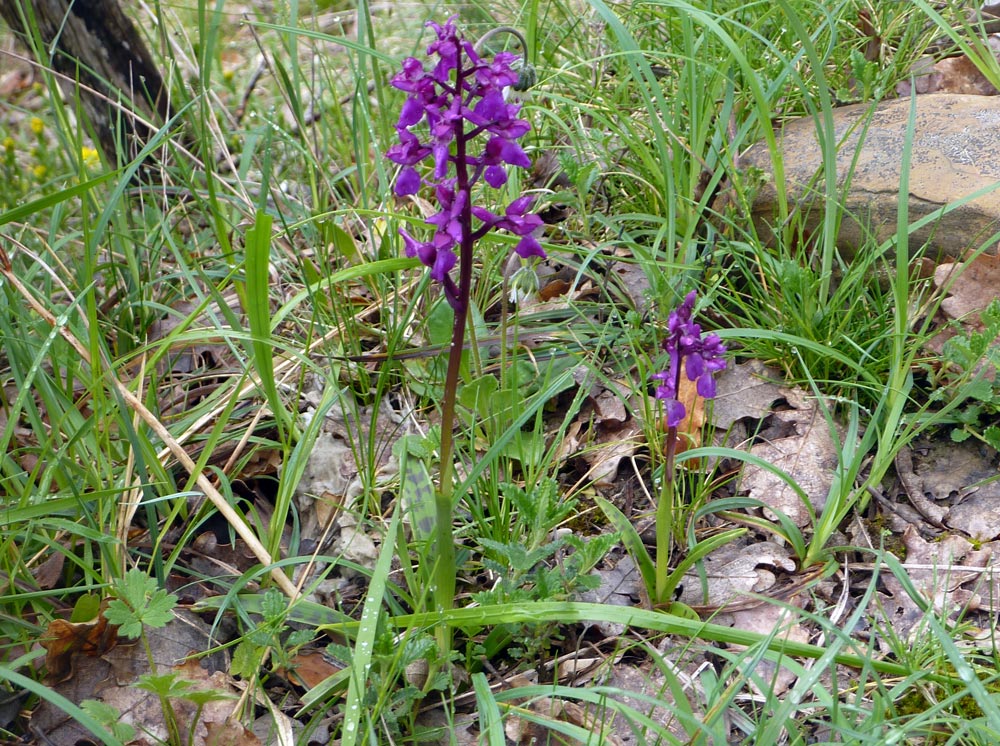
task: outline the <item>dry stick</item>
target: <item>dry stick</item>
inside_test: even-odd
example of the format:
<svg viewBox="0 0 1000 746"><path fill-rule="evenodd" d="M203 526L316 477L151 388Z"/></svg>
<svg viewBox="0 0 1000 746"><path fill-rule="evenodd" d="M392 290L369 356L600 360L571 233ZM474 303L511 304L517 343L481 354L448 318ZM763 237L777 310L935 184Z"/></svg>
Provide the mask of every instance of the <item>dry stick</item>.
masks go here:
<svg viewBox="0 0 1000 746"><path fill-rule="evenodd" d="M196 483L236 532L246 543L259 561L267 567L273 563L270 554L243 519L204 475L198 471L193 460L159 420L109 369L109 377L116 390L129 406L161 440L182 466L195 477ZM55 316L37 301L33 295L14 274L8 257L0 247L0 272L25 299L32 308L59 333L76 351L84 362L93 369L93 361L88 351L75 335L59 323ZM293 600L300 594L292 581L278 568L271 568L271 575L279 587Z"/></svg>

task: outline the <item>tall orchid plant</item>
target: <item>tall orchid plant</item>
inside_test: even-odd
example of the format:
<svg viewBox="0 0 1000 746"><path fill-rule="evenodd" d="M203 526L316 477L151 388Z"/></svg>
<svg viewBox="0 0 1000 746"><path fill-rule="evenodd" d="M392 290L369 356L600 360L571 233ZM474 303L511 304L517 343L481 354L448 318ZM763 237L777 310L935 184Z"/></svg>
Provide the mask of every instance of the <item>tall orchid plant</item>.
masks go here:
<svg viewBox="0 0 1000 746"><path fill-rule="evenodd" d="M395 182L394 193L401 198L428 190L439 210L425 221L434 230L429 239L420 240L401 228L406 254L429 266L432 279L440 283L454 316L442 409L440 482L435 501L437 559L434 571L434 601L440 611L453 606L455 586L455 554L452 524L453 425L458 381L470 297L475 245L492 230L504 230L521 238L514 249L523 259L546 256L535 235L542 228L542 220L530 212L531 196L516 197L500 215L474 202L474 188L481 182L497 190L507 185L509 167L530 168L530 160L518 141L530 130L530 124L519 116L522 105L509 99L509 91L519 86L519 72L513 68L518 56L501 51L488 63L457 30L454 17L443 24L427 23L437 37L426 49L426 59L407 58L390 84L408 94L396 126L399 141L385 155L401 167Z"/></svg>

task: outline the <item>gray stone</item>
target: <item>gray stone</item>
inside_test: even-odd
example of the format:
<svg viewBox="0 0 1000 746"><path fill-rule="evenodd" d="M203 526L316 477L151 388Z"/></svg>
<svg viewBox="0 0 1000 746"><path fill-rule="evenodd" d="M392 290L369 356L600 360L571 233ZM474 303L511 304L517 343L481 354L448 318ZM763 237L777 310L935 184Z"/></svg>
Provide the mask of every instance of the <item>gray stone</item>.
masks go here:
<svg viewBox="0 0 1000 746"><path fill-rule="evenodd" d="M911 233L909 245L912 254L925 245L929 256L957 257L981 245L1000 229L1000 106L996 98L970 95L937 94L918 97L909 169L909 222L915 221L984 188L998 187L961 205L930 224ZM910 98L880 102L873 108L869 103L842 107L833 111L834 129L840 147L836 160L838 190L842 193L853 163L854 171L842 202L845 209L837 244L848 258L872 236L882 241L895 235L900 178L904 162L904 145L910 114ZM800 213L807 231L813 231L822 224L824 179L822 169L822 150L813 117L787 121L779 138L779 150L783 156L789 211ZM752 216L760 237L768 243L774 243L778 210L771 155L765 142L756 143L742 156L741 167L761 170L764 183L753 199Z"/></svg>

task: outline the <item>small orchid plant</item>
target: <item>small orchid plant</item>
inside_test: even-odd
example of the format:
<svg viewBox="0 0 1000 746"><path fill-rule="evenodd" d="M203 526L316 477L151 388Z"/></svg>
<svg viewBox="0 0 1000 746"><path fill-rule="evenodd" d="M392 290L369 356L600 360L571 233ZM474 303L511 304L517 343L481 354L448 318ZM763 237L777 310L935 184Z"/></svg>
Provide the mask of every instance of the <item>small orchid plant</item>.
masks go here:
<svg viewBox="0 0 1000 746"><path fill-rule="evenodd" d="M686 406L679 400L682 367L689 381L695 381L698 395L706 399L714 398L716 393L715 374L725 369L725 347L718 336L712 332L703 336L700 325L692 321L697 293L691 291L678 309L669 314L667 336L661 344L669 359L669 368L651 376L658 383L655 393L656 398L663 401L667 428L661 498L657 506L656 523L657 546L656 551L654 601L659 604L666 603L671 590L668 571L673 532L674 486L675 459L678 441L678 428L687 416Z"/></svg>
<svg viewBox="0 0 1000 746"><path fill-rule="evenodd" d="M509 92L524 86L516 66L518 55L501 51L487 63L457 29L454 17L443 24L427 23L437 37L426 49L426 60L408 57L390 84L408 94L396 126L399 141L386 152L386 157L400 166L393 190L399 198L429 190L439 211L425 221L434 231L428 240L421 240L400 228L407 256L416 257L429 268L432 279L439 283L455 315L442 406L440 483L435 500L437 559L433 576L435 604L440 611L453 606L455 586L455 551L452 530L452 433L459 373L470 297L475 246L492 230L504 230L520 238L514 250L524 259L546 256L535 234L542 228L542 219L530 212L531 196L517 196L499 215L475 202L479 182L498 190L507 184L509 167L528 169L531 161L518 141L530 130L530 124L519 116L522 104L510 99ZM516 35L525 49L523 38L512 28L495 29ZM457 282L452 275L457 266Z"/></svg>

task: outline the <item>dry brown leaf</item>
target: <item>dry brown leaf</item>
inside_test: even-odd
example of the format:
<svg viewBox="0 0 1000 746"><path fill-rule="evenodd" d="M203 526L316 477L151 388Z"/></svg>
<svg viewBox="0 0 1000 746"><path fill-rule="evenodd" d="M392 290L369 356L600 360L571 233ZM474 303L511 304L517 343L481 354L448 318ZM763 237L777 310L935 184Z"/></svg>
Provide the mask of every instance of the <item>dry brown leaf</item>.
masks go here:
<svg viewBox="0 0 1000 746"><path fill-rule="evenodd" d="M960 531L975 541L988 542L1000 536L1000 483L995 478L997 471L997 457L995 452L972 440L957 444L945 437L921 441L911 449L902 449L896 459L896 470L910 503L934 526Z"/></svg>
<svg viewBox="0 0 1000 746"><path fill-rule="evenodd" d="M734 612L725 616L730 618L729 623L732 627L765 636L775 634L775 638L785 641L808 643L810 639L810 633L799 621L802 617L785 606L772 603L763 603L755 607ZM749 679L751 686L759 691L756 682L766 682L769 686L769 691L775 696L782 696L795 682L798 676L790 669L768 660L760 660L755 667L755 675ZM789 605L801 606L805 600L797 594L786 601Z"/></svg>
<svg viewBox="0 0 1000 746"><path fill-rule="evenodd" d="M630 418L623 426L617 429L600 432L593 445L584 449L581 455L589 468L589 478L596 487L607 487L613 484L618 472L621 460L630 458L642 444L642 428L635 418Z"/></svg>
<svg viewBox="0 0 1000 746"><path fill-rule="evenodd" d="M941 308L951 319L961 319L965 323L978 329L982 328L978 314L1000 295L1000 256L992 254L982 254L968 262L940 264L934 274L934 283L939 289L951 281L950 296L941 302Z"/></svg>
<svg viewBox="0 0 1000 746"><path fill-rule="evenodd" d="M122 722L135 726L141 733L145 728L165 739L167 735L160 703L156 695L136 686L138 677L149 672L150 666L144 647L135 643L116 645L108 649L99 632L96 621L84 638L94 638L74 652L63 652L71 659L70 674L52 686L54 690L74 703L89 699L96 699L116 708L122 715ZM174 619L164 627L146 630L147 642L159 672L177 671L186 678L194 678L197 688L218 690L234 695L238 694L225 674L213 675L196 661L184 662L191 652L211 647L208 627L195 615L179 610ZM31 726L34 731L44 733L50 746L74 746L82 740L90 742L93 736L76 722L68 718L62 710L46 701L41 701L31 714ZM192 745L205 746L204 722L223 721L232 710L232 701L224 701L218 711L207 709ZM210 656L206 663L216 669L226 667L225 654ZM187 702L191 707L183 711L190 722L195 710L193 703ZM96 653L103 647L107 648L103 653Z"/></svg>
<svg viewBox="0 0 1000 746"><path fill-rule="evenodd" d="M951 535L932 541L925 540L914 526L908 526L901 537L906 551L906 571L912 583L923 597L931 603L936 612L952 617L977 608L990 609L989 596L998 590L995 574L990 570L983 572L977 568L993 568L995 545L985 545L977 549L962 537ZM880 575L880 583L887 593L880 593L881 601L873 607L876 617L876 624L891 628L891 636L910 641L921 634L926 613L905 591L900 581L890 573L883 571ZM891 649L890 643L880 639L880 646L885 650Z"/></svg>
<svg viewBox="0 0 1000 746"><path fill-rule="evenodd" d="M339 531L329 550L334 555L353 564L370 570L374 568L379 556L379 551L373 540L365 533L357 529L358 523L357 517L353 514L345 513L338 517L336 523ZM341 574L345 577L353 577L361 573L349 567L342 567Z"/></svg>
<svg viewBox="0 0 1000 746"><path fill-rule="evenodd" d="M595 386L589 398L589 407L580 415L578 422L592 423L592 441L584 446L580 454L589 468L589 478L596 487L608 487L615 481L621 460L630 458L642 444L642 424L629 411L630 407L625 404L631 399L631 410L636 411L640 408L628 385L622 382L612 382L607 386ZM582 427L573 429L576 441L580 442Z"/></svg>
<svg viewBox="0 0 1000 746"><path fill-rule="evenodd" d="M681 602L690 606L705 606L719 608L745 597L752 593L764 593L776 583L776 571L793 572L797 567L788 550L769 541L743 546L728 544L709 554L701 563L705 580L703 588L700 575L693 571L685 575L679 598Z"/></svg>
<svg viewBox="0 0 1000 746"><path fill-rule="evenodd" d="M648 605L648 599L635 564L629 555L625 554L615 561L606 558L600 567L591 572L600 578L600 585L596 588L579 593L576 599L583 602L598 603L607 605L633 607L644 601ZM587 625L597 630L606 638L622 637L628 627L623 623L600 620Z"/></svg>
<svg viewBox="0 0 1000 746"><path fill-rule="evenodd" d="M680 422L677 428L679 439L675 449L677 455L687 450L699 447L702 442L702 433L705 422L705 399L698 395L696 382L690 380L685 376L681 376L680 383L678 387L678 400L685 406L686 416L684 420Z"/></svg>
<svg viewBox="0 0 1000 746"><path fill-rule="evenodd" d="M760 420L770 413L775 402L785 396L785 390L775 382L781 380L781 373L755 360L728 367L717 376L717 395L713 401L712 416L713 424L717 430L727 430L736 422L745 418Z"/></svg>
<svg viewBox="0 0 1000 746"><path fill-rule="evenodd" d="M753 455L757 456L788 474L805 493L814 512L818 515L824 507L838 462L839 447L831 435L829 424L814 401L802 399L800 409L775 412L772 416L790 428L791 435L754 445L750 450ZM744 466L739 489L748 491L751 497L786 515L801 528L811 521L811 512L798 495L784 480L764 468L749 463Z"/></svg>
<svg viewBox="0 0 1000 746"><path fill-rule="evenodd" d="M295 500L301 523L300 533L303 539L319 540L343 507L364 491L357 464L368 462L369 443L374 443L375 450L370 459L383 475L398 467L392 459L393 445L409 431L409 419L394 410L388 399L384 399L377 410L347 401L339 402L329 409L323 421L322 430L311 449L305 471L296 487ZM308 395L311 404L317 404L322 398L321 390L313 390Z"/></svg>
<svg viewBox="0 0 1000 746"><path fill-rule="evenodd" d="M703 658L684 650L676 650L660 646L659 650L663 663L671 672L671 677L683 682L687 700L682 707L678 707L664 671L648 662L634 663L629 658L616 662L609 670L603 685L620 693L614 697L625 705L643 713L659 726L668 730L674 737L676 743L689 743L695 736L694 732L685 728L677 713L690 706L695 709L695 718L700 721L705 693L698 674L702 666L706 665ZM625 743L635 743L634 725L625 717L609 717L609 709L602 706L600 710L607 721L606 726Z"/></svg>
<svg viewBox="0 0 1000 746"><path fill-rule="evenodd" d="M289 669L281 669L277 672L305 689L311 689L342 669L319 650L299 651L289 662Z"/></svg>
<svg viewBox="0 0 1000 746"><path fill-rule="evenodd" d="M564 280L557 278L539 289L538 296L541 302L548 302L558 297L566 294L571 288L570 284Z"/></svg>
<svg viewBox="0 0 1000 746"><path fill-rule="evenodd" d="M39 587L43 589L53 589L61 579L63 568L65 564L66 555L61 551L54 551L47 559L32 570L32 575Z"/></svg>
<svg viewBox="0 0 1000 746"><path fill-rule="evenodd" d="M602 426L612 430L623 425L629 416L622 396L627 396L627 392L616 392L606 388L592 400L596 422Z"/></svg>
<svg viewBox="0 0 1000 746"><path fill-rule="evenodd" d="M608 271L616 276L624 289L637 312L641 314L645 314L650 304L650 287L649 276L642 266L630 257L628 261L618 261L611 265Z"/></svg>
<svg viewBox="0 0 1000 746"><path fill-rule="evenodd" d="M205 746L258 746L262 741L250 730L237 721L229 719L221 722L211 721L206 721L206 732L204 742Z"/></svg>
<svg viewBox="0 0 1000 746"><path fill-rule="evenodd" d="M980 575L974 570L955 569L956 565L980 567L991 558L991 550L976 549L966 538L955 535L949 535L930 541L923 539L915 528L911 526L903 533L902 540L906 550L906 565L926 565L926 568L913 568L908 571L911 579L916 587L931 599L942 590L954 590L967 581Z"/></svg>
<svg viewBox="0 0 1000 746"><path fill-rule="evenodd" d="M51 685L64 681L74 674L74 658L79 655L93 657L102 656L117 645L117 625L109 624L103 613L106 605L102 604L100 613L94 621L82 623L73 623L60 619L55 619L49 623L45 634L39 642L46 651L46 682Z"/></svg>
<svg viewBox="0 0 1000 746"><path fill-rule="evenodd" d="M606 724L606 712L596 717L576 703L554 698L540 698L531 701L526 707L539 718L569 723L593 733L595 737L594 742L614 746L623 746L624 742L616 735L605 732ZM519 717L513 711L504 721L505 734L510 741L520 746L534 746L534 744L550 744L554 746L569 746L579 742L564 736L540 722Z"/></svg>
<svg viewBox="0 0 1000 746"><path fill-rule="evenodd" d="M19 63L15 65L10 64L9 57L5 62L6 71L0 76L0 99L9 100L30 89L34 78L32 68L26 64Z"/></svg>
<svg viewBox="0 0 1000 746"><path fill-rule="evenodd" d="M950 509L947 521L949 527L961 531L972 539L982 543L1000 538L1000 505L997 500L1000 495L1000 485L995 480Z"/></svg>
<svg viewBox="0 0 1000 746"><path fill-rule="evenodd" d="M911 70L914 75L916 94L944 93L987 96L997 95L998 91L973 62L965 55L946 58L934 63L930 57L925 57L915 63ZM897 86L897 92L902 96L909 96L913 90L909 80L900 82ZM997 50L997 36L989 37L990 46Z"/></svg>

